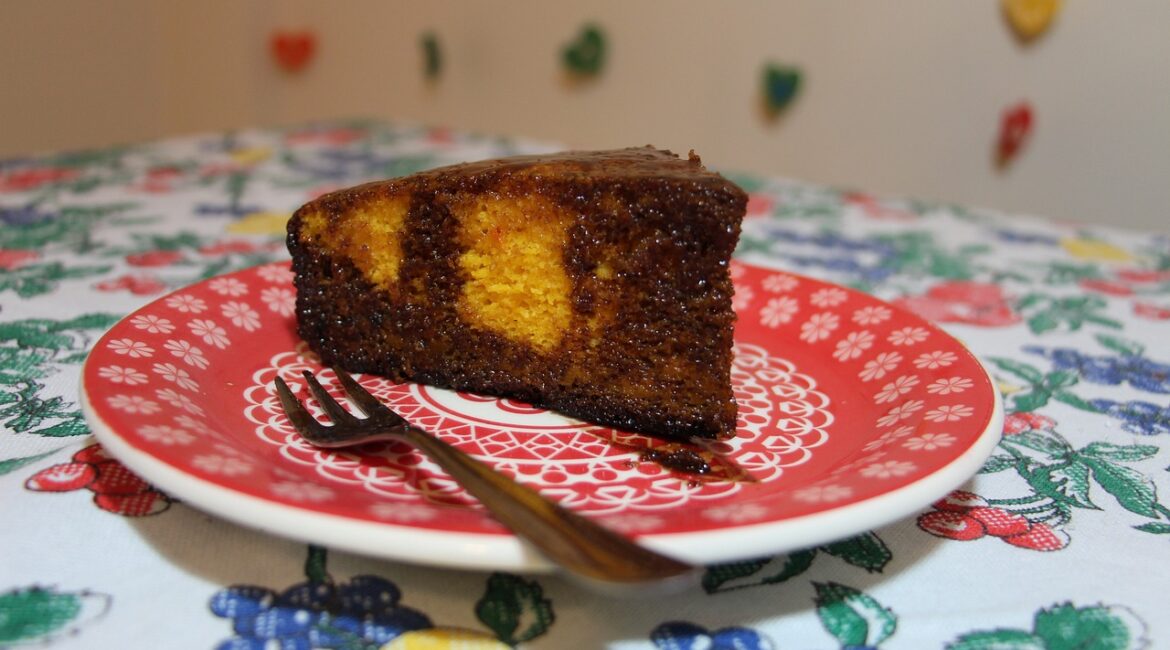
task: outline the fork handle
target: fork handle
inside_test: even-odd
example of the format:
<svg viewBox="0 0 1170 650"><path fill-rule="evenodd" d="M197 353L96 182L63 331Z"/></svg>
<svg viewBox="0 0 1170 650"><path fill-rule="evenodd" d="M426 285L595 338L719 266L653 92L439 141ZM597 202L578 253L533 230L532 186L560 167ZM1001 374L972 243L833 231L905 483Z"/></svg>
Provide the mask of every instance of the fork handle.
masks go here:
<svg viewBox="0 0 1170 650"><path fill-rule="evenodd" d="M552 560L577 574L607 582L634 583L657 581L694 572L694 567L639 546L628 539L560 506L541 495L537 491L507 477L453 446L417 427L406 425L402 433L409 442L422 450L489 510L494 517L516 534L524 538Z"/></svg>

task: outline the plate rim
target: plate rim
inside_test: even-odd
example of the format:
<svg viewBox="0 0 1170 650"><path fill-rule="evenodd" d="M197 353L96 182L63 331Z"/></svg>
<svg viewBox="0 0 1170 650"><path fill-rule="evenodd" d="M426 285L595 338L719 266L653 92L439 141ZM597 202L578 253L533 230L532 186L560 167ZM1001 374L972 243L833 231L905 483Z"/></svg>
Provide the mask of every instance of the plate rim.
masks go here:
<svg viewBox="0 0 1170 650"><path fill-rule="evenodd" d="M80 409L98 442L114 457L151 484L202 511L243 526L287 538L379 558L446 568L547 573L557 568L515 534L433 530L385 521L369 521L269 500L196 476L132 444L98 414L90 399L86 383L92 355L88 355L79 372ZM709 565L777 555L837 540L901 520L931 504L975 475L999 442L1005 416L1002 396L984 361L955 336L937 324L871 294L865 294L889 308L919 320L952 341L975 361L991 391L992 403L986 426L963 452L942 467L914 481L857 501L783 519L696 531L634 535L640 544L689 563ZM282 262L276 261L222 274L170 291L127 314L95 341L94 350L123 323L168 297L214 279L244 273ZM856 291L835 282L738 260L744 266L786 274L827 286Z"/></svg>

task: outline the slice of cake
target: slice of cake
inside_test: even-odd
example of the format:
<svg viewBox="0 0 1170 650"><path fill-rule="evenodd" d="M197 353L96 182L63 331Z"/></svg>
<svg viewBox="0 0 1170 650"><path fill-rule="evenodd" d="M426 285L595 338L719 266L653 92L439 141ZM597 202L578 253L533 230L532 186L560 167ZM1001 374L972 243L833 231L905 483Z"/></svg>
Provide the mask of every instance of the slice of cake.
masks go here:
<svg viewBox="0 0 1170 650"><path fill-rule="evenodd" d="M729 264L747 202L745 192L721 176L705 169L693 151L688 159L651 147L519 157L457 165L334 192L300 207L288 224L288 243L296 276L298 333L330 366L482 394L510 397L603 425L665 437L725 437L735 431L736 409L730 381L734 316Z"/></svg>

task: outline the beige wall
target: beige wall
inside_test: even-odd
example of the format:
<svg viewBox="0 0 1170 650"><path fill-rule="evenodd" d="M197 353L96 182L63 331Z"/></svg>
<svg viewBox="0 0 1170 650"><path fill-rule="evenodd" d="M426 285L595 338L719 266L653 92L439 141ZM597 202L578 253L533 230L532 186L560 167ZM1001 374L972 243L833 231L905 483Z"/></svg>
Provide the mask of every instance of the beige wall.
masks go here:
<svg viewBox="0 0 1170 650"><path fill-rule="evenodd" d="M579 148L651 143L683 151L694 148L716 167L768 173L885 193L940 199L1069 219L1170 230L1170 4L1164 0L1068 0L1050 33L1025 46L1011 35L994 0L910 0L882 3L849 0L663 1L584 0L573 3L522 1L264 1L48 0L37 2L0 1L0 156L152 138L168 134L337 116L378 116L554 140ZM572 85L559 67L559 50L588 19L602 23L609 37L610 62L600 79ZM1005 171L991 164L1000 110L1026 98L1036 107L1037 127L1026 151ZM801 96L779 119L766 119L758 101L760 68L766 60L795 64L806 71ZM318 31L320 54L305 72L293 76L277 69L268 57L267 38L273 29L308 26ZM418 38L428 28L440 35L446 65L437 84L423 81Z"/></svg>

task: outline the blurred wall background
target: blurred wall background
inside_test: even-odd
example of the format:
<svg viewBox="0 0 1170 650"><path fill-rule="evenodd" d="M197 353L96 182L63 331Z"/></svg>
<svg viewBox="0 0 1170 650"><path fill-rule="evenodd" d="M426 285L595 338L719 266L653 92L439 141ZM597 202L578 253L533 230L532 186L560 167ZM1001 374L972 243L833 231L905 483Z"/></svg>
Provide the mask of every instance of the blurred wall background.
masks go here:
<svg viewBox="0 0 1170 650"><path fill-rule="evenodd" d="M1015 37L997 0L905 0L886 3L827 0L661 1L581 0L577 2L420 0L323 2L316 0L205 0L196 3L149 0L0 0L0 157L139 141L167 135L340 117L377 117L543 139L584 148L652 144L684 152L693 147L712 167L772 174L889 195L911 196L1074 220L1170 230L1170 7L1166 0L1067 0L1048 31L1028 43ZM595 78L573 81L562 66L561 51L588 22L602 27L608 45L605 67ZM995 165L995 145L1004 109L1023 101L1032 105L1035 129L1011 165ZM802 71L800 92L785 110L769 116L761 100L762 68L770 62ZM315 54L304 69L292 74L275 63L268 47L273 33L309 30L317 40ZM432 32L443 54L438 78L425 79L421 36Z"/></svg>

